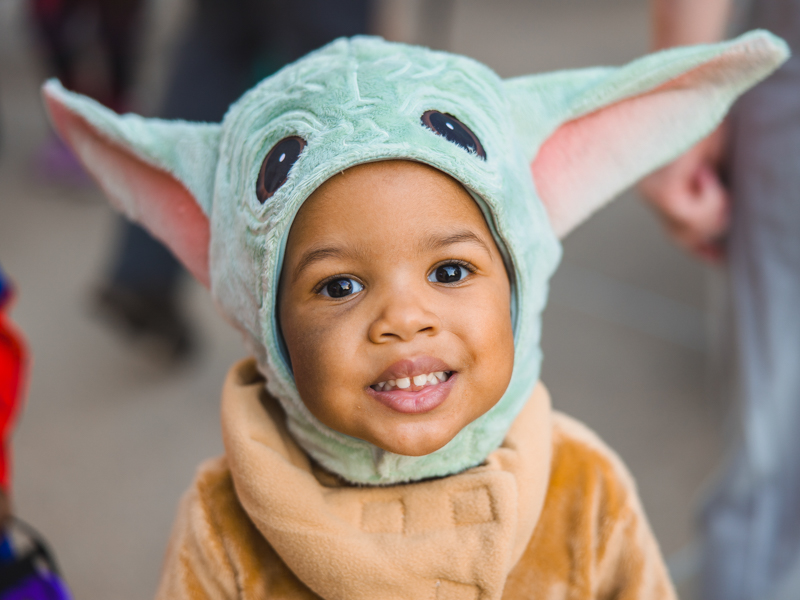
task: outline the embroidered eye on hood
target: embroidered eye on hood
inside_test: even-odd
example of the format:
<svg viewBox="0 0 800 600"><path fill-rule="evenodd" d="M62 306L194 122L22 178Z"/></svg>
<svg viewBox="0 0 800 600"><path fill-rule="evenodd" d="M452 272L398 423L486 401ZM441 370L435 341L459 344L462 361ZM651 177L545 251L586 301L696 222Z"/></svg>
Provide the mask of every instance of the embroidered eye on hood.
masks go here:
<svg viewBox="0 0 800 600"><path fill-rule="evenodd" d="M286 181L290 170L297 160L306 144L302 138L292 136L282 140L272 148L265 158L259 172L256 187L256 195L259 202L263 204L268 198L272 197L275 193Z"/></svg>
<svg viewBox="0 0 800 600"><path fill-rule="evenodd" d="M475 154L486 161L486 154L479 140L468 127L452 115L446 114L433 110L429 110L424 113L421 118L422 123L432 131L466 150Z"/></svg>
<svg viewBox="0 0 800 600"><path fill-rule="evenodd" d="M773 71L789 54L784 42L761 30L721 44L676 48L646 56L620 68L593 68L502 79L487 67L466 57L364 37L337 40L261 81L230 108L221 124L205 124L121 116L51 80L43 88L52 121L118 209L162 240L210 291L221 310L241 330L266 379L267 390L283 405L289 430L301 447L321 465L353 483L386 484L445 476L482 463L501 442L537 384L541 364L540 333L549 280L560 258L559 239L635 180L679 155L714 129L737 96ZM301 402L283 347L276 318L277 290L285 242L294 216L311 193L333 175L361 163L397 159L418 161L437 168L462 183L480 206L507 264L511 282L516 366L505 394L493 408L460 431L449 444L427 456L409 457L384 452L367 442L335 432L316 420Z"/></svg>

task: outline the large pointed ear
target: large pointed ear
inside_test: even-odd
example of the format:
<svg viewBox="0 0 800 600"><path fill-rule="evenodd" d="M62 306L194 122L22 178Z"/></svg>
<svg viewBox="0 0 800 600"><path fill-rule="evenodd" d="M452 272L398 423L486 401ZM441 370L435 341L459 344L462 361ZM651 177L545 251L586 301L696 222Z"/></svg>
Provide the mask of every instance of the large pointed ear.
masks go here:
<svg viewBox="0 0 800 600"><path fill-rule="evenodd" d="M121 116L86 97L67 91L55 79L44 84L43 95L53 124L109 198L112 204L129 218L141 224L169 247L190 272L208 288L209 284L209 219L218 155L220 126L215 124L199 124L143 118L136 115Z"/></svg>
<svg viewBox="0 0 800 600"><path fill-rule="evenodd" d="M505 82L514 122L528 156L537 190L548 211L555 232L561 238L620 192L651 171L669 162L706 136L717 126L737 96L776 69L790 54L783 40L763 31L754 31L729 42L710 45L676 48L646 56L623 67L568 71L512 79Z"/></svg>

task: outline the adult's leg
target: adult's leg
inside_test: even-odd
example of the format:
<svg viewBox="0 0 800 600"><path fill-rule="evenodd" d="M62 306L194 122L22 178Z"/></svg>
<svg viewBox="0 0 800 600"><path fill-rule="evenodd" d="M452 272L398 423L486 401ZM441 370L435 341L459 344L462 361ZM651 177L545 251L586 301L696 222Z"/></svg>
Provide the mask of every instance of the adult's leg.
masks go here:
<svg viewBox="0 0 800 600"><path fill-rule="evenodd" d="M109 98L106 103L113 109L120 112L127 108L128 94L132 85L140 24L140 18L143 6L143 0L94 0L99 18L100 35L109 63Z"/></svg>
<svg viewBox="0 0 800 600"><path fill-rule="evenodd" d="M101 285L96 292L95 305L99 313L113 323L131 338L149 340L148 349L159 357L174 360L184 358L192 350L192 338L189 327L178 306L178 286L182 267L167 249L142 228L119 218L119 245L111 268L108 282Z"/></svg>
<svg viewBox="0 0 800 600"><path fill-rule="evenodd" d="M45 60L49 63L48 67L54 76L58 78L66 88L72 89L74 85L74 69L75 53L67 31L70 20L80 5L80 0L33 0L30 5L32 18L39 32L46 54Z"/></svg>
<svg viewBox="0 0 800 600"><path fill-rule="evenodd" d="M706 543L703 598L710 600L762 600L775 592L800 558L800 423L800 217L800 89L797 64L791 64L743 98L734 112L730 172L734 203L734 217L729 246L729 264L737 345L736 368L741 422L738 444L723 480L703 511L702 522Z"/></svg>

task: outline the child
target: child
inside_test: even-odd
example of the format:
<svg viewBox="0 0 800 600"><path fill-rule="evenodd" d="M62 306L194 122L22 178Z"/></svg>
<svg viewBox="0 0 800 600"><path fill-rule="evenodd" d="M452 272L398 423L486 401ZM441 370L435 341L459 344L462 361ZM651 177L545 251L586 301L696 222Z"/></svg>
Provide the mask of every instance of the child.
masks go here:
<svg viewBox="0 0 800 600"><path fill-rule="evenodd" d="M540 316L559 253L558 240L621 189L713 130L735 97L786 59L785 45L767 33L752 33L728 44L671 50L618 69L602 68L501 80L485 67L462 57L365 38L339 40L266 79L232 106L221 125L158 121L117 115L50 82L44 92L55 124L117 206L164 241L211 292L223 312L241 329L255 357L233 367L223 389L222 420L225 456L202 466L179 511L158 595L164 598L486 599L559 598L675 598L631 479L618 459L586 427L551 411L548 393L538 381Z"/></svg>

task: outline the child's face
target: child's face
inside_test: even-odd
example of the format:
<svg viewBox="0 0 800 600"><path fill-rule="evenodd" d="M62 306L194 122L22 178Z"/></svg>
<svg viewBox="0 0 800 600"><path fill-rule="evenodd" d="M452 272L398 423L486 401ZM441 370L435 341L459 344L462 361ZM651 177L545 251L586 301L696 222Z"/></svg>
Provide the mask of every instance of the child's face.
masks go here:
<svg viewBox="0 0 800 600"><path fill-rule="evenodd" d="M478 206L460 184L435 168L408 161L387 161L356 166L325 182L302 206L290 230L281 279L279 317L300 397L314 416L333 430L368 441L385 450L404 455L424 455L443 447L464 427L494 406L505 392L512 373L514 353L510 308L510 285L501 256Z"/></svg>

